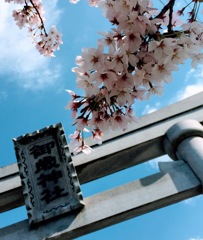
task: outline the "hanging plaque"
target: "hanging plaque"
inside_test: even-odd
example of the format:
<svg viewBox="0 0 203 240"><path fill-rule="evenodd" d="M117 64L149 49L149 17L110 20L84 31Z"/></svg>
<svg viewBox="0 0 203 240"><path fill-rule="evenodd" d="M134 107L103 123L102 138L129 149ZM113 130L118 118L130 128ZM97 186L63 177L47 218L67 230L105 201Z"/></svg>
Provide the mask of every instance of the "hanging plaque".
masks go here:
<svg viewBox="0 0 203 240"><path fill-rule="evenodd" d="M65 213L70 212L83 206L83 199L78 179L68 148L63 128L61 123L60 123L14 139L13 138L22 185L23 193L27 210L29 222L30 226L34 224L59 215Z"/></svg>

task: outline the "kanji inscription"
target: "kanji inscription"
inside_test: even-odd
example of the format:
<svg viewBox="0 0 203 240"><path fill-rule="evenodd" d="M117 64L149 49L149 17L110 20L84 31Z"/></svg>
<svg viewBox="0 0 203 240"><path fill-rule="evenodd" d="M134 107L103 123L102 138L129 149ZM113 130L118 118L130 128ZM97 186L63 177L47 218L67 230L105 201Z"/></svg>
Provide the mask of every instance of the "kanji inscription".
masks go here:
<svg viewBox="0 0 203 240"><path fill-rule="evenodd" d="M83 206L83 200L78 180L76 176L75 168L73 166L71 157L68 150L67 143L61 123L60 123L33 133L24 135L14 140L15 149L21 178L26 207L27 207L29 222L31 225L61 214L72 211Z"/></svg>

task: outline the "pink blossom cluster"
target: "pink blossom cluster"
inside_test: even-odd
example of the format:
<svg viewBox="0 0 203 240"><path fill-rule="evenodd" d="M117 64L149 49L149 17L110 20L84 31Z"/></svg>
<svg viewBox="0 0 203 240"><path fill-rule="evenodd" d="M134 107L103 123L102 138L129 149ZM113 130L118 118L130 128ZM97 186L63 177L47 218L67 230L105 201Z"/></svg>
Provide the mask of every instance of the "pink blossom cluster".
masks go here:
<svg viewBox="0 0 203 240"><path fill-rule="evenodd" d="M183 63L188 58L192 59L192 67L195 67L198 63L202 63L203 55L201 51L203 44L203 24L197 20L197 17L200 5L203 0L188 0L189 4L182 3L180 9L175 10L175 6L176 0L165 0L159 1L162 5L161 9L154 8L151 0L89 0L89 5L93 7L98 7L103 11L103 15L109 20L113 27L111 31L101 33L102 37L98 42L96 48L83 48L81 56L76 57L76 67L72 69L76 75L77 87L84 90L84 95L79 95L70 90L68 92L72 98L66 107L72 110L72 114L76 128L75 133L70 135L71 141L70 145L75 154L81 151L89 153L93 150L85 144L83 134L86 131L90 131L94 139L98 144L102 144L102 134L108 130L120 129L125 130L128 124L136 120L132 107L136 100L144 100L155 94L161 94L165 83L172 81L172 72L178 70L178 65ZM42 0L4 0L7 2L11 2L24 5L22 9L17 11L13 11L13 16L17 24L20 28L27 27L40 53L46 56L53 56L54 51L57 50L62 42L61 35L54 25L47 34L44 24L44 12L42 6ZM187 20L180 19L183 14L188 14ZM80 0L69 0L70 3L75 4ZM157 0L153 2L157 5Z"/></svg>
<svg viewBox="0 0 203 240"><path fill-rule="evenodd" d="M131 107L137 99L142 100L147 99L154 94L161 94L164 84L172 81L171 72L178 69L178 65L184 63L185 59L191 58L193 68L198 63L202 62L203 53L200 52L203 45L203 24L196 20L198 8L199 0L195 0L190 3L193 7L189 14L187 22L182 22L179 18L186 10L189 5L184 6L178 11L174 11L175 0L169 0L160 11L154 8L150 0L93 0L89 2L91 6L97 6L102 9L104 15L114 26L109 33L100 33L104 37L99 39L97 48L82 49L82 54L76 58L76 67L72 69L76 74L78 88L84 89L85 95L81 96L71 91L68 91L73 98L66 107L72 110L76 132L70 136L72 140L70 145L74 149L74 153L81 151L88 153L92 150L85 144L82 136L83 130L89 129L97 143L101 144L101 138L104 132L108 130L122 129L125 130L128 124L136 120Z"/></svg>
<svg viewBox="0 0 203 240"><path fill-rule="evenodd" d="M24 28L22 27L27 27L29 31L29 33L32 37L36 46L36 47L41 54L45 56L54 56L54 52L59 49L60 44L62 44L62 40L61 35L57 30L55 26L52 26L49 32L47 34L44 24L45 19L43 18L44 12L41 0L5 0L5 2L14 3L23 5L23 8L19 10L14 10L13 13L13 17L20 29Z"/></svg>

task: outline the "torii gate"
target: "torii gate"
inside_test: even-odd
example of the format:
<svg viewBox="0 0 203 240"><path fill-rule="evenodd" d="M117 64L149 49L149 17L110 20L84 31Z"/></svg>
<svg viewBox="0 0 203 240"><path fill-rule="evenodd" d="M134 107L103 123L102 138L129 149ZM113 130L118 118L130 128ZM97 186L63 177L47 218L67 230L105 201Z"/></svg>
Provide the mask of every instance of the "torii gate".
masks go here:
<svg viewBox="0 0 203 240"><path fill-rule="evenodd" d="M96 151L87 156L82 154L72 157L80 183L82 184L152 159L167 154L173 159L178 161L171 162L159 163L160 172L115 188L89 197L84 199L85 207L78 211L67 215L65 213L56 219L46 221L37 226L37 228L30 229L27 220L18 223L4 228L0 232L0 240L11 240L30 239L34 240L51 239L72 239L134 217L197 195L202 194L203 174L203 93L202 92L191 97L171 105L156 112L147 115L141 118L139 122L130 126L124 134L120 131L115 132L106 138L103 145L96 147ZM0 212L4 212L24 204L20 178L17 163L0 169ZM141 199L136 196L142 196Z"/></svg>

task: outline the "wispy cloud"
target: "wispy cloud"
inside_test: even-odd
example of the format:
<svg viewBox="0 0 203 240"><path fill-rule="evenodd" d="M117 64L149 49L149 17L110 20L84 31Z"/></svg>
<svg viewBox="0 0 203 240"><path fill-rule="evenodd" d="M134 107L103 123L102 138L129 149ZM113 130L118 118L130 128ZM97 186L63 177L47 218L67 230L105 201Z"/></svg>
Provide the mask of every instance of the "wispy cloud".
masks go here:
<svg viewBox="0 0 203 240"><path fill-rule="evenodd" d="M191 198L184 200L183 203L190 206L193 205L194 205L194 199L192 198Z"/></svg>
<svg viewBox="0 0 203 240"><path fill-rule="evenodd" d="M29 89L38 90L43 89L49 86L52 86L57 84L59 79L60 79L60 75L61 69L60 65L53 66L55 67L53 68L43 68L39 70L41 71L33 71L29 73L25 81L24 77L21 83L22 85L25 89Z"/></svg>
<svg viewBox="0 0 203 240"><path fill-rule="evenodd" d="M175 8L177 9L181 9L182 3L181 1L177 1L175 4Z"/></svg>
<svg viewBox="0 0 203 240"><path fill-rule="evenodd" d="M203 91L203 82L197 82L197 83L192 85L188 85L184 90L179 92L178 96L178 100L181 100L191 96L200 92Z"/></svg>
<svg viewBox="0 0 203 240"><path fill-rule="evenodd" d="M20 30L16 25L12 17L12 10L17 7L2 1L0 3L0 14L1 18L0 25L0 67L0 76L2 75L6 76L6 79L11 79L17 82L21 87L33 89L38 89L53 85L55 81L59 78L60 74L60 64L53 64L53 60L49 58L44 57L39 54L32 43L32 39L28 35L27 30ZM60 16L60 12L57 8L57 0L54 0L46 6L47 14L47 20L50 19L53 23L57 23ZM50 21L47 21L47 25L50 26L51 25Z"/></svg>
<svg viewBox="0 0 203 240"><path fill-rule="evenodd" d="M185 88L179 91L174 99L172 100L173 102L181 100L191 96L200 92L203 91L203 66L201 65L200 65L196 68L198 69L192 69L187 72L186 76L186 80L185 80L188 84Z"/></svg>
<svg viewBox="0 0 203 240"><path fill-rule="evenodd" d="M184 204L188 206L188 205L192 207L196 205L198 202L199 201L201 201L201 197L203 196L199 195L191 198L189 198L183 201ZM201 240L203 240L202 238Z"/></svg>
<svg viewBox="0 0 203 240"><path fill-rule="evenodd" d="M160 104L158 101L156 104L152 106L152 105L147 104L142 112L142 115L145 115L156 111L160 108Z"/></svg>
<svg viewBox="0 0 203 240"><path fill-rule="evenodd" d="M195 74L196 70L193 68L192 68L186 73L185 82L186 82L190 81L193 74Z"/></svg>

